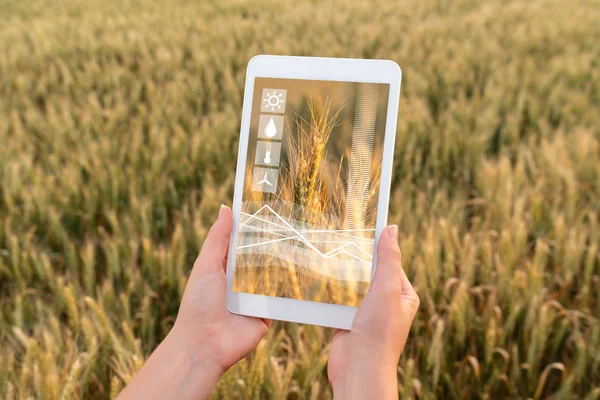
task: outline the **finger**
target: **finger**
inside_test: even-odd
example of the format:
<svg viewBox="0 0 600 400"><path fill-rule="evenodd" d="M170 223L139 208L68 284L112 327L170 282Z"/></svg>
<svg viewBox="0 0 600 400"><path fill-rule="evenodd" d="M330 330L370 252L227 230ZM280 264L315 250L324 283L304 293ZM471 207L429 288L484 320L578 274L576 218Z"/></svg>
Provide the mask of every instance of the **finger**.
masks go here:
<svg viewBox="0 0 600 400"><path fill-rule="evenodd" d="M395 224L385 228L382 232L379 239L377 250L377 264L375 274L371 286L372 292L378 296L396 296L400 297L402 293L402 280L401 253L398 243L398 228Z"/></svg>
<svg viewBox="0 0 600 400"><path fill-rule="evenodd" d="M420 301L419 297L408 278L403 268L402 267L401 274L401 282L402 302L405 304L416 313L420 305Z"/></svg>
<svg viewBox="0 0 600 400"><path fill-rule="evenodd" d="M267 327L268 328L270 328L272 324L272 319L265 318L261 318L264 323Z"/></svg>
<svg viewBox="0 0 600 400"><path fill-rule="evenodd" d="M194 265L194 269L215 270L225 270L226 264L227 254L232 227L233 222L232 217L232 210L223 204L220 209L218 218L211 228L204 242L200 253Z"/></svg>

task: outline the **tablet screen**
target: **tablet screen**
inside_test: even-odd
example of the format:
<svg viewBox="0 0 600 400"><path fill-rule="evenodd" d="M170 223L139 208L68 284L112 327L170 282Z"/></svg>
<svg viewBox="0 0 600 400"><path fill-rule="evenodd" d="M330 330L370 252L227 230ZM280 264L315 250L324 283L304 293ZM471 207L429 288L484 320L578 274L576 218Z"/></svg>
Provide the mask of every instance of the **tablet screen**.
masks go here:
<svg viewBox="0 0 600 400"><path fill-rule="evenodd" d="M233 290L239 292L353 306L358 306L366 293L371 277L375 232L389 89L389 84L289 79L255 78L254 89L235 266Z"/></svg>

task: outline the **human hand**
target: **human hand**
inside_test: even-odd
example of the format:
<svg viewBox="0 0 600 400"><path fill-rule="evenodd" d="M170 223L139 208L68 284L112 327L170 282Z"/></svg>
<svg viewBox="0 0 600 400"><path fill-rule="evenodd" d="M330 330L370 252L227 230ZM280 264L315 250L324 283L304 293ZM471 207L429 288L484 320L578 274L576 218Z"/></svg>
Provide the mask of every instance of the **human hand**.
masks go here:
<svg viewBox="0 0 600 400"><path fill-rule="evenodd" d="M204 243L200 254L195 262L181 302L180 309L173 330L195 354L203 358L207 357L221 369L225 371L255 348L272 323L268 320L232 314L226 309L226 273L228 248L233 222L231 208L221 205L219 217L211 229Z"/></svg>
<svg viewBox="0 0 600 400"><path fill-rule="evenodd" d="M228 245L233 223L231 209L221 205L219 216L206 237L200 253L196 260L185 289L176 321L172 330L151 356L137 376L119 396L120 400L141 398L148 399L201 399L208 398L217 381L225 371L255 348L270 327L271 321L262 319L232 314L226 308L226 270Z"/></svg>
<svg viewBox="0 0 600 400"><path fill-rule="evenodd" d="M350 331L339 330L334 333L330 353L328 367L328 376L336 398L347 399L363 399L367 398L394 399L398 397L397 372L398 361L407 339L410 328L419 306L419 299L401 266L401 254L398 244L398 227L394 225L386 227L381 233L377 250L377 267L370 288L357 312Z"/></svg>

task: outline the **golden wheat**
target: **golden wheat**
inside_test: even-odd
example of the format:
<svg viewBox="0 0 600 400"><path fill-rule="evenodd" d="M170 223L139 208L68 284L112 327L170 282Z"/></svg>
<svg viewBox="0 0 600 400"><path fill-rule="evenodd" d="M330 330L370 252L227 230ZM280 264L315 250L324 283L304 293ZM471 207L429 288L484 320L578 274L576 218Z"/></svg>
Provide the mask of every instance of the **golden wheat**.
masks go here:
<svg viewBox="0 0 600 400"><path fill-rule="evenodd" d="M600 9L594 1L523 0L389 1L279 2L267 0L205 2L126 0L61 2L2 0L0 8L0 399L111 398L121 390L172 326L189 269L221 203L231 202L246 63L259 53L393 59L404 68L389 221L400 225L404 265L423 302L398 368L399 390L403 398L519 398L596 399L600 397L600 76L599 59ZM277 322L255 352L226 373L215 391L214 398L331 398L326 369L330 330Z"/></svg>

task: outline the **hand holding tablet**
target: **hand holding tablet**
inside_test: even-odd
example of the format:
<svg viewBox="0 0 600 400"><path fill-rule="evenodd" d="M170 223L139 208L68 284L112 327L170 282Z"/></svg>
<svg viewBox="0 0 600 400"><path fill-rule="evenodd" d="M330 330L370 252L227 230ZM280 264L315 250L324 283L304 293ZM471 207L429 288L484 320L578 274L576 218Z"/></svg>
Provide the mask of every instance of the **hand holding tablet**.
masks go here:
<svg viewBox="0 0 600 400"><path fill-rule="evenodd" d="M349 329L358 307L368 290L376 263L375 246L386 222L401 75L399 67L391 61L269 56L259 56L252 59L248 66L233 206L234 223L228 258L228 310L239 314Z"/></svg>
<svg viewBox="0 0 600 400"><path fill-rule="evenodd" d="M271 318L353 329L336 331L331 346L327 374L336 398L398 398L396 367L420 300L403 272L396 225L384 228L387 212L400 74L396 64L380 61L317 59L261 56L252 60L248 70L233 212L223 205L203 245L187 284L174 327L119 398L177 398L182 399L207 398L223 373L256 347L271 325Z"/></svg>

